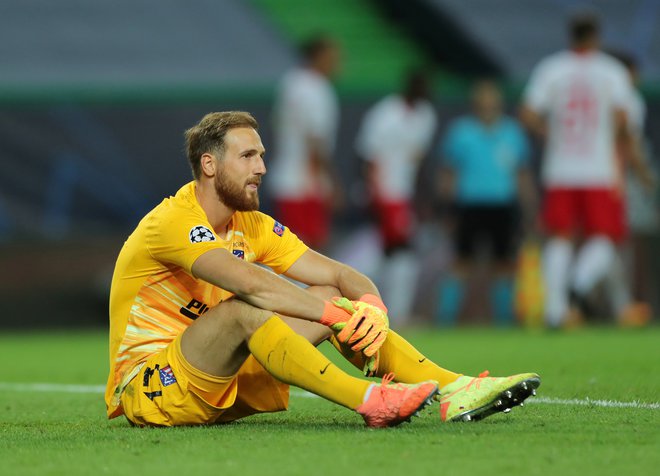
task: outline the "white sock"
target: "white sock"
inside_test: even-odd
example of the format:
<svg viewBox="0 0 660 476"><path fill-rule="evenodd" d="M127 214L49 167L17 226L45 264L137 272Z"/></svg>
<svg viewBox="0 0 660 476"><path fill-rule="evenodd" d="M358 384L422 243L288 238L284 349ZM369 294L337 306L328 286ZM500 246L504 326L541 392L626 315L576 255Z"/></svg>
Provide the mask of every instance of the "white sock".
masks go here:
<svg viewBox="0 0 660 476"><path fill-rule="evenodd" d="M390 322L394 327L405 324L409 319L411 312L417 284L418 266L416 257L412 251L404 250L395 252L392 256L386 258L383 275L384 285L384 296L388 309L388 315Z"/></svg>
<svg viewBox="0 0 660 476"><path fill-rule="evenodd" d="M545 313L546 323L553 327L559 326L567 312L568 308L568 284L570 267L573 250L572 243L568 240L560 238L551 238L544 247L542 260L543 268L543 274L546 291Z"/></svg>
<svg viewBox="0 0 660 476"><path fill-rule="evenodd" d="M590 293L594 288L605 276L610 270L616 253L612 241L608 238L599 236L588 239L578 252L575 261L572 288L580 295L584 296Z"/></svg>

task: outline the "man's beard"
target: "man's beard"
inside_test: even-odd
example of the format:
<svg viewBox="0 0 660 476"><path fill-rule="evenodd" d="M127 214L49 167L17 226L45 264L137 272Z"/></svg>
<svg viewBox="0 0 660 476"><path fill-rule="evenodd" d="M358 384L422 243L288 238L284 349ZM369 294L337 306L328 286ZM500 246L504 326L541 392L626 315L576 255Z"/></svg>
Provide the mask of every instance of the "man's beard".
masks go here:
<svg viewBox="0 0 660 476"><path fill-rule="evenodd" d="M236 211L254 211L259 209L259 196L255 191L254 195L249 195L245 188L249 183L260 184L261 179L258 176L247 182L241 186L233 182L225 173L221 168L215 179L215 187L219 200L228 207Z"/></svg>

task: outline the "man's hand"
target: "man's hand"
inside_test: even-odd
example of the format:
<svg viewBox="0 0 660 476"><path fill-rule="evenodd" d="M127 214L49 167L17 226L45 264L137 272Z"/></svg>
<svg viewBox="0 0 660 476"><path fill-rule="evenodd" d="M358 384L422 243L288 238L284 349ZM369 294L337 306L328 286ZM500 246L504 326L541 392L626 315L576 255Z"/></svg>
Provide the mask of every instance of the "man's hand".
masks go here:
<svg viewBox="0 0 660 476"><path fill-rule="evenodd" d="M337 323L330 327L337 332L337 340L341 343L348 345L354 351L360 351L367 357L373 357L386 339L389 328L389 321L385 312L375 305L359 301L351 301L346 298L335 298L331 301L335 306L342 309L351 314L351 318L347 322Z"/></svg>

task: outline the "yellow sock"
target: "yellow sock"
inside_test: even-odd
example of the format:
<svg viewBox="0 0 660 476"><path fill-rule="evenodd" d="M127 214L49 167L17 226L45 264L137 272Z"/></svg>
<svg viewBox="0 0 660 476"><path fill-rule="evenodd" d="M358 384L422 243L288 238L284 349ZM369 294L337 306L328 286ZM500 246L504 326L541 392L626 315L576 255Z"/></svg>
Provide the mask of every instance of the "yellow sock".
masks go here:
<svg viewBox="0 0 660 476"><path fill-rule="evenodd" d="M461 375L442 368L427 358L402 337L390 329L387 338L379 350L380 356L377 376L382 376L393 371L396 381L406 383L416 383L427 380L435 380L442 387L456 380ZM353 354L348 348L340 345L333 335L330 341L349 361L359 369L363 369L364 361L362 354Z"/></svg>
<svg viewBox="0 0 660 476"><path fill-rule="evenodd" d="M273 316L251 336L248 342L248 347L251 352L264 368L275 377L285 383L297 386L353 410L363 403L364 396L371 382L353 377L345 373L338 368L310 343L304 338L296 333L277 316Z"/></svg>

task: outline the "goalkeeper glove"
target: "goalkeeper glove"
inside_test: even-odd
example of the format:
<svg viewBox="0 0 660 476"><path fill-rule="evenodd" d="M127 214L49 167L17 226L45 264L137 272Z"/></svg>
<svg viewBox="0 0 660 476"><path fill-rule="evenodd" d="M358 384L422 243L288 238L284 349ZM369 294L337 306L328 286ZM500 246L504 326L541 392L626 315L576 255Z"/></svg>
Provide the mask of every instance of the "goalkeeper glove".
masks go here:
<svg viewBox="0 0 660 476"><path fill-rule="evenodd" d="M351 301L346 298L335 298L331 301L334 305L352 314L351 318L347 322L339 324L332 329L338 331L337 340L342 343L350 346L353 351L361 351L365 356L370 357L376 353L386 338L389 327L389 322L386 314L382 310L375 306L361 301Z"/></svg>

